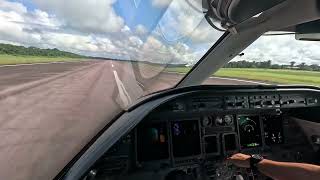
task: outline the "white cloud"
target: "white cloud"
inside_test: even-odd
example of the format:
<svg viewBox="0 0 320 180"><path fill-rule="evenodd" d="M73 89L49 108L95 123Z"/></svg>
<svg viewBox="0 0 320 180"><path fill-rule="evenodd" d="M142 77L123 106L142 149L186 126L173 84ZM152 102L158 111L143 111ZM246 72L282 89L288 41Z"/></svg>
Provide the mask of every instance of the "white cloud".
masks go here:
<svg viewBox="0 0 320 180"><path fill-rule="evenodd" d="M98 46L93 43L95 42L91 36L86 36L70 34L54 33L47 33L42 36L42 37L44 41L45 42L53 47L58 47L64 49L70 50L74 52L75 51L96 51L98 50Z"/></svg>
<svg viewBox="0 0 320 180"><path fill-rule="evenodd" d="M144 48L147 49L153 50L157 51L164 50L165 46L162 43L162 42L155 38L156 37L151 36L149 37L148 38L145 44L144 43Z"/></svg>
<svg viewBox="0 0 320 180"><path fill-rule="evenodd" d="M26 13L27 12L27 8L20 3L16 2L12 2L4 0L0 0L0 6L1 10L6 11L10 11L22 13Z"/></svg>
<svg viewBox="0 0 320 180"><path fill-rule="evenodd" d="M16 22L24 22L24 20L23 15L13 11L7 12L0 10L0 39L3 40L11 42L31 43L35 43L39 42L40 38L37 34L32 33L28 33L24 31L24 25Z"/></svg>
<svg viewBox="0 0 320 180"><path fill-rule="evenodd" d="M196 59L193 54L202 54L189 47L186 43L181 42L169 44L159 36L159 32L155 31L149 35L146 28L140 24L135 26L133 31L123 23L118 28L117 33L112 33L112 27L106 27L110 29L96 29L91 31L90 29L95 27L100 19L99 25L104 23L106 17L118 17L110 6L115 2L110 0L105 0L101 2L87 2L77 1L76 5L74 0L69 1L65 4L60 1L45 1L35 0L41 9L35 9L27 12L27 8L20 3L13 3L0 0L0 4L5 4L0 9L0 41L29 46L35 46L43 48L56 48L86 55L112 57L116 56L122 58L140 60L163 63L175 62L176 63L191 63ZM107 15L103 14L92 17L93 9L97 12L102 11L99 9L92 8L98 5L104 7L111 8L112 11L102 13L110 13ZM90 26L86 26L84 22L93 18L95 19ZM78 12L80 7L86 7L87 13ZM78 20L71 22L74 24L70 24L70 20ZM94 33L102 31L106 33ZM69 29L64 27L70 27Z"/></svg>
<svg viewBox="0 0 320 180"><path fill-rule="evenodd" d="M131 43L132 46L136 47L140 47L143 43L143 41L139 38L136 36L132 36L130 37L129 38L129 39Z"/></svg>
<svg viewBox="0 0 320 180"><path fill-rule="evenodd" d="M101 37L102 38L96 38L97 43L101 50L104 51L113 51L117 48L115 46L110 39Z"/></svg>
<svg viewBox="0 0 320 180"><path fill-rule="evenodd" d="M49 27L56 28L59 24L58 20L51 16L47 13L41 10L37 10L30 12L27 11L27 8L20 3L16 2L11 2L0 0L0 39L3 41L25 45L37 45L41 43L42 39L41 35L42 31L39 27L44 27L48 28Z"/></svg>
<svg viewBox="0 0 320 180"><path fill-rule="evenodd" d="M0 6L0 38L1 42L6 43L16 44L28 46L35 46L43 48L56 48L67 51L90 55L94 54L97 52L108 49L116 49L109 39L105 38L100 38L96 39L92 36L88 36L74 33L69 33L59 30L61 22L54 16L50 15L46 12L36 9L33 11L28 12L22 4L18 3L5 3L2 1L0 1L0 5L6 4L4 6ZM58 30L57 32L50 30Z"/></svg>
<svg viewBox="0 0 320 180"><path fill-rule="evenodd" d="M194 49L191 49L188 45L183 43L171 44L165 44L155 36L154 35L150 36L149 36L142 46L138 50L136 54L138 60L139 59L140 60L153 62L158 63L173 63L177 64L180 63L184 64L185 63L191 64L193 63L191 62L196 60L195 53Z"/></svg>
<svg viewBox="0 0 320 180"><path fill-rule="evenodd" d="M35 11L31 12L25 17L25 21L28 23L32 24L36 24L49 27L55 28L59 26L61 26L61 24L56 17L48 14L47 12L36 9Z"/></svg>
<svg viewBox="0 0 320 180"><path fill-rule="evenodd" d="M270 60L274 63L285 64L289 64L290 61L294 61L298 64L304 62L308 64L312 64L314 63L319 64L320 58L320 42L302 41L296 41L294 35L284 35L282 36L263 36L261 37L244 51L244 56L235 58L234 60L242 60L244 59L252 61L265 61Z"/></svg>
<svg viewBox="0 0 320 180"><path fill-rule="evenodd" d="M218 31L214 30L211 26L210 27L204 19L199 25L189 36L190 39L193 43L198 44L196 43L204 44L208 43L211 45L212 45L222 36L223 32Z"/></svg>
<svg viewBox="0 0 320 180"><path fill-rule="evenodd" d="M89 14L77 12L65 12L75 0L68 1L64 10L57 10L56 8L61 5L61 1L45 1L35 0L41 5L42 9L29 10L20 3L3 1L5 0L0 0L0 42L45 48L56 48L86 55L105 57L113 57L163 63L181 63L194 64L222 34L214 30L203 20L203 16L190 7L182 0L177 0L171 3L168 10L162 18L158 26L154 31L150 32L141 24L131 27L122 22L118 28L117 33L112 33L112 27L103 27L94 31L90 31L102 17L118 17L122 20L118 15L116 15L112 8L113 0L104 0L100 2L90 2L76 1L78 2L72 11L77 11L79 7L87 6ZM269 37L262 37L245 51L245 55L240 58L238 56L235 60L243 59L259 61L270 60L276 63L287 63L292 60L298 63L305 62L309 64L320 62L320 44L317 42L308 42L296 41L293 36L281 36ZM98 15L92 18L92 8L98 4L111 9L111 15ZM81 21L82 16L85 21L93 18L96 19L90 26L83 26L85 23ZM60 18L64 13L70 14L74 17L66 18ZM76 20L73 25L67 23L79 15L77 23ZM95 33L95 31L102 31L105 33ZM97 12L102 11L98 7ZM104 22L109 20L100 20ZM54 7L46 7L52 5ZM66 29L66 25L70 27Z"/></svg>
<svg viewBox="0 0 320 180"><path fill-rule="evenodd" d="M122 34L127 34L131 33L131 29L127 26L123 26L120 30L120 32L124 33Z"/></svg>
<svg viewBox="0 0 320 180"><path fill-rule="evenodd" d="M139 35L145 35L147 33L147 29L142 25L140 24L136 26L135 32Z"/></svg>
<svg viewBox="0 0 320 180"><path fill-rule="evenodd" d="M196 10L192 7L184 0L176 0L171 3L169 7L163 16L159 24L160 24L161 33L170 41L179 41L182 39L189 39L195 44L202 44L207 43L211 44L215 42L223 33L217 31L210 26L205 19L203 13Z"/></svg>
<svg viewBox="0 0 320 180"><path fill-rule="evenodd" d="M171 5L169 4L174 0L152 0L152 5L159 8L163 8L169 6L167 5Z"/></svg>
<svg viewBox="0 0 320 180"><path fill-rule="evenodd" d="M81 32L90 33L100 33L117 32L123 28L124 24L124 20L119 16L115 12L112 5L116 0L101 0L97 1L79 0L34 0L34 2L38 5L40 9L53 13L62 21L64 22L66 26Z"/></svg>

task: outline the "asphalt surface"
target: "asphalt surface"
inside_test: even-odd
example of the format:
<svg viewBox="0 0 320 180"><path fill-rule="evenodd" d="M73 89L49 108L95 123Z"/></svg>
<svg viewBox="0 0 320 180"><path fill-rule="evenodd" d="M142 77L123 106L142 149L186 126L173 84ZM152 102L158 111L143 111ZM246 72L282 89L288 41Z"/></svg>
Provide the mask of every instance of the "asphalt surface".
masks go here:
<svg viewBox="0 0 320 180"><path fill-rule="evenodd" d="M93 136L124 107L132 103L140 96L156 90L164 89L174 86L184 75L168 73L155 77L157 71L153 69L146 70L140 69L133 71L135 65L127 62L105 61L92 60L85 62L60 63L13 66L0 66L0 175L1 179L21 180L26 179L52 179ZM257 84L253 82L216 78L211 78L206 83L213 84Z"/></svg>

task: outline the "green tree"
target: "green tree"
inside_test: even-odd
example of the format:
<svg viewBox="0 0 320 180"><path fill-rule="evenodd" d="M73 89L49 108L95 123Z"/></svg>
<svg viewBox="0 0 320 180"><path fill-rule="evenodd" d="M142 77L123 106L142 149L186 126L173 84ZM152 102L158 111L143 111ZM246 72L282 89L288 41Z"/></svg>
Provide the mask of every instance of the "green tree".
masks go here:
<svg viewBox="0 0 320 180"><path fill-rule="evenodd" d="M36 56L55 57L63 57L80 58L85 57L80 55L68 52L57 50L59 49L42 49L34 47L28 47L18 46L7 44L0 44L0 54L5 54L17 56L21 55L24 56Z"/></svg>
<svg viewBox="0 0 320 180"><path fill-rule="evenodd" d="M319 65L317 64L313 64L309 66L312 71L319 71L320 69Z"/></svg>
<svg viewBox="0 0 320 180"><path fill-rule="evenodd" d="M302 62L302 63L298 65L300 70L306 70L306 66L307 68L306 63Z"/></svg>

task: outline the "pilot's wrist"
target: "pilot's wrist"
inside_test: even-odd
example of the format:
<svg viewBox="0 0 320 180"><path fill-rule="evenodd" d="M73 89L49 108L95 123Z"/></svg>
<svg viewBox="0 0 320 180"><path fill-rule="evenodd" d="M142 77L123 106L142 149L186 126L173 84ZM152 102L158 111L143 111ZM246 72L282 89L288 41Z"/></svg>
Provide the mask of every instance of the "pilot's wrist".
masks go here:
<svg viewBox="0 0 320 180"><path fill-rule="evenodd" d="M264 168L266 166L270 164L274 164L274 161L266 159L264 159L258 163L257 166L258 170L260 170Z"/></svg>
<svg viewBox="0 0 320 180"><path fill-rule="evenodd" d="M260 163L264 160L263 156L259 154L255 154L251 155L251 156L249 160L250 166L250 167L252 170L253 171L258 171L259 167L258 167Z"/></svg>

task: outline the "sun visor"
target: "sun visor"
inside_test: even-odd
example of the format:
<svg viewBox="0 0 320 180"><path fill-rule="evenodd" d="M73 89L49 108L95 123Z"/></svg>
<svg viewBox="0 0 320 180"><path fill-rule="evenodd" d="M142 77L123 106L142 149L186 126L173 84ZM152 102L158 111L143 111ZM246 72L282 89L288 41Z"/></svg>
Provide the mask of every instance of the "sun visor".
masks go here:
<svg viewBox="0 0 320 180"><path fill-rule="evenodd" d="M268 9L285 1L286 0L207 0L208 2L209 7L209 11L213 11L212 12L213 17L210 17L227 24L237 24L246 20Z"/></svg>

